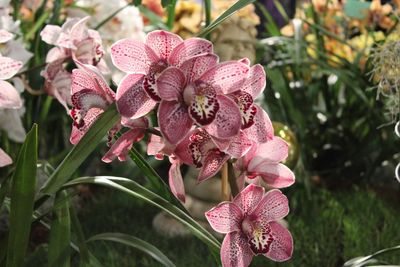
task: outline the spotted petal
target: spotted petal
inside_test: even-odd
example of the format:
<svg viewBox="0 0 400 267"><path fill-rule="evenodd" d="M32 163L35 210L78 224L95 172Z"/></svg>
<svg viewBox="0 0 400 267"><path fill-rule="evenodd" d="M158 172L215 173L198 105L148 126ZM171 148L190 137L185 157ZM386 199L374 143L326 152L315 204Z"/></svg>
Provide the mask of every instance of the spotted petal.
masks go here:
<svg viewBox="0 0 400 267"><path fill-rule="evenodd" d="M250 68L250 70L247 78L240 90L241 90L249 94L250 94L253 99L256 99L264 89L266 85L266 76L265 71L263 66L259 64L257 64Z"/></svg>
<svg viewBox="0 0 400 267"><path fill-rule="evenodd" d="M160 30L161 31L153 31L147 34L145 43L154 51L157 56L161 59L167 60L169 57L173 49L178 45L183 42L182 38L175 34L168 32Z"/></svg>
<svg viewBox="0 0 400 267"><path fill-rule="evenodd" d="M153 62L158 62L159 58L151 48L142 42L131 39L124 39L119 41L112 45L111 49L111 53L113 64L119 69L127 73L142 73L144 74L148 72L150 67Z"/></svg>
<svg viewBox="0 0 400 267"><path fill-rule="evenodd" d="M264 143L272 139L274 135L274 131L271 120L269 118L268 114L260 107L256 105L254 106L258 109L254 117L254 122L252 126L248 128L244 129L244 131L250 140L252 140L256 142L257 143Z"/></svg>
<svg viewBox="0 0 400 267"><path fill-rule="evenodd" d="M218 138L225 139L232 138L238 134L241 127L241 118L240 111L235 102L229 98L225 96L219 95L217 98L219 105L219 109L216 115L214 120L210 124L205 126L204 129L211 135Z"/></svg>
<svg viewBox="0 0 400 267"><path fill-rule="evenodd" d="M222 202L217 206L206 212L205 215L209 223L214 230L220 233L227 234L236 231L240 231L240 226L242 218L242 213L241 209L231 202Z"/></svg>
<svg viewBox="0 0 400 267"><path fill-rule="evenodd" d="M253 216L259 219L256 219L262 223L267 222L275 221L284 218L289 212L288 199L279 189L274 189L267 192L263 197L256 207L256 208L252 213Z"/></svg>
<svg viewBox="0 0 400 267"><path fill-rule="evenodd" d="M257 206L263 197L264 193L264 188L253 184L250 184L240 192L234 199L234 203L239 207L240 207L245 214L250 214Z"/></svg>
<svg viewBox="0 0 400 267"><path fill-rule="evenodd" d="M203 54L212 53L213 53L213 46L211 42L204 39L198 38L189 38L183 42L178 45L172 52L169 58L169 63L174 66L179 66L192 57Z"/></svg>
<svg viewBox="0 0 400 267"><path fill-rule="evenodd" d="M243 83L247 77L249 71L249 67L247 65L237 61L230 61L226 62L220 63L202 75L199 79L210 84L216 89L218 93L228 94L240 90Z"/></svg>
<svg viewBox="0 0 400 267"><path fill-rule="evenodd" d="M97 119L100 114L104 112L102 109L94 108L92 108L87 112L83 119L84 120L83 127L78 128L75 126L72 127L71 135L70 138L70 142L74 145L78 143L83 136L89 129L91 126Z"/></svg>
<svg viewBox="0 0 400 267"><path fill-rule="evenodd" d="M294 174L288 167L283 164L279 163L274 163L262 162L253 169L249 169L247 170L255 175L261 176L265 183L272 187L276 188L280 188L287 187L291 185L295 182L295 178Z"/></svg>
<svg viewBox="0 0 400 267"><path fill-rule="evenodd" d="M161 132L167 141L174 145L180 142L186 135L189 131L193 124L193 122L189 115L186 107L180 103L175 101L161 101L158 111L158 122Z"/></svg>
<svg viewBox="0 0 400 267"><path fill-rule="evenodd" d="M116 101L118 110L121 115L129 118L134 119L139 118L149 113L156 106L157 102L151 99L143 89L142 85L144 77L144 74L128 74L120 83L117 90L116 97Z"/></svg>
<svg viewBox="0 0 400 267"><path fill-rule="evenodd" d="M108 163L112 162L116 157L117 159L117 156L120 161L125 161L127 155L132 147L133 143L138 141L143 138L145 132L143 128L136 128L128 131L119 137L117 141L113 144L107 153L102 157L102 161Z"/></svg>
<svg viewBox="0 0 400 267"><path fill-rule="evenodd" d="M254 118L257 112L257 106L253 104L253 100L252 96L248 93L243 91L237 91L233 96L233 97L235 101L238 105L241 115L242 120L241 124L241 128L243 129L251 127L254 123Z"/></svg>
<svg viewBox="0 0 400 267"><path fill-rule="evenodd" d="M20 70L23 65L24 64L20 61L15 60L11 58L5 57L0 56L0 80L6 80L11 78Z"/></svg>
<svg viewBox="0 0 400 267"><path fill-rule="evenodd" d="M8 154L6 154L0 147L0 167L2 167L12 164L12 160Z"/></svg>
<svg viewBox="0 0 400 267"><path fill-rule="evenodd" d="M259 145L255 154L253 158L250 162L248 168L250 170L254 170L258 165L268 163L278 163L285 160L287 158L289 151L289 146L286 141L279 137L275 136L273 139L265 143Z"/></svg>
<svg viewBox="0 0 400 267"><path fill-rule="evenodd" d="M180 169L180 165L179 161L173 161L173 162L169 170L169 185L171 189L171 191L177 199L178 198L181 202L185 203L185 190L183 180Z"/></svg>
<svg viewBox="0 0 400 267"><path fill-rule="evenodd" d="M270 222L269 224L271 231L271 235L273 240L270 246L269 252L263 255L274 261L281 262L289 260L292 256L293 252L293 239L289 231L277 222Z"/></svg>
<svg viewBox="0 0 400 267"><path fill-rule="evenodd" d="M185 75L186 78L188 83L196 81L207 71L212 68L216 65L218 61L218 57L216 55L212 54L203 54L205 55L201 55L193 57L184 62L180 67L180 68Z"/></svg>
<svg viewBox="0 0 400 267"><path fill-rule="evenodd" d="M247 237L240 232L233 232L226 235L223 241L221 248L221 259L223 267L248 267L252 261L253 253L250 248Z"/></svg>
<svg viewBox="0 0 400 267"><path fill-rule="evenodd" d="M197 123L201 125L207 125L213 122L216 117L217 113L220 108L220 105L217 98L215 91L206 87L207 85L204 84L205 88L198 94L194 95L189 108L189 113L191 118Z"/></svg>
<svg viewBox="0 0 400 267"><path fill-rule="evenodd" d="M169 101L175 101L183 100L182 97L183 90L186 82L185 77L181 70L175 67L170 67L163 71L156 81L157 85L158 92L161 99Z"/></svg>
<svg viewBox="0 0 400 267"><path fill-rule="evenodd" d="M225 162L229 160L230 156L227 154L218 150L217 148L208 151L204 158L197 180L198 184L199 183L208 179L216 175L222 167Z"/></svg>
<svg viewBox="0 0 400 267"><path fill-rule="evenodd" d="M0 80L0 108L7 108L5 109L13 108L20 108L22 105L22 101L18 92L11 84L5 81Z"/></svg>

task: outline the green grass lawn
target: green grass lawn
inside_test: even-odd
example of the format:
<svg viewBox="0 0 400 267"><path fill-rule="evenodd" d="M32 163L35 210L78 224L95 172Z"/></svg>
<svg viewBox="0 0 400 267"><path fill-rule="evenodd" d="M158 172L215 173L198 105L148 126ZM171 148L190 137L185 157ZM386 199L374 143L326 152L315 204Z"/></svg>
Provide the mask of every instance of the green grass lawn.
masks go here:
<svg viewBox="0 0 400 267"><path fill-rule="evenodd" d="M342 192L332 192L319 188L312 188L309 193L300 183L285 191L290 199L291 212L287 218L289 226L294 238L295 246L293 258L286 263L276 264L260 256L254 259L251 266L316 266L320 267L341 266L345 260L355 257L370 254L380 249L400 244L400 210L396 203L383 200L374 193L355 188ZM88 201L84 202L79 215L86 237L103 232L120 232L129 234L150 242L162 251L178 266L216 266L206 246L194 237L168 239L159 235L152 230L152 219L159 210L134 200L119 193L99 188ZM114 243L104 242L91 242L88 247L98 259L107 267L159 266L158 262L134 249ZM393 264L400 264L400 252L386 255L380 259Z"/></svg>

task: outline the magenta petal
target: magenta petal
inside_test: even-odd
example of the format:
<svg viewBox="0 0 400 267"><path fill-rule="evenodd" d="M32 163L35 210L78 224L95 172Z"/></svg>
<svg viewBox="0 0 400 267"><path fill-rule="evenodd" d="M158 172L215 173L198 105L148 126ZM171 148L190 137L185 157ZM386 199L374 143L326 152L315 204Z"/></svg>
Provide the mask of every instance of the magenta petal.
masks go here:
<svg viewBox="0 0 400 267"><path fill-rule="evenodd" d="M265 71L263 66L259 64L257 64L250 68L250 70L247 78L243 85L242 84L241 90L248 93L252 96L253 99L256 99L264 89L266 85L266 76Z"/></svg>
<svg viewBox="0 0 400 267"><path fill-rule="evenodd" d="M180 67L180 68L185 75L187 82L188 83L196 81L207 71L212 68L216 65L218 61L218 57L216 55L212 54L204 54L206 55L201 55L194 57L191 58L183 63ZM206 82L208 81L203 81Z"/></svg>
<svg viewBox="0 0 400 267"><path fill-rule="evenodd" d="M263 197L264 193L264 188L253 184L250 184L242 190L234 199L234 203L240 207L243 211L246 214L250 214L257 206Z"/></svg>
<svg viewBox="0 0 400 267"><path fill-rule="evenodd" d="M293 251L293 239L289 231L283 226L276 222L270 222L269 224L271 231L270 235L272 236L273 240L270 246L269 252L263 255L276 262L282 262L288 260L292 257Z"/></svg>
<svg viewBox="0 0 400 267"><path fill-rule="evenodd" d="M242 212L241 209L231 202L222 202L217 206L206 212L205 215L209 223L213 229L217 232L225 234L236 231L240 231L241 229Z"/></svg>
<svg viewBox="0 0 400 267"><path fill-rule="evenodd" d="M193 133L199 131L197 130L193 131L190 131L186 136L186 137L179 142L174 151L174 153L179 159L181 161L188 165L193 165L195 164L193 160L194 158L192 154L192 149L190 148L192 143L191 139L190 141L190 135L191 137Z"/></svg>
<svg viewBox="0 0 400 267"><path fill-rule="evenodd" d="M257 143L264 143L272 139L274 135L274 131L271 120L269 118L268 114L260 107L256 105L253 105L257 107L257 111L254 117L254 122L252 126L248 128L244 129L244 131L250 140L252 140L256 142Z"/></svg>
<svg viewBox="0 0 400 267"><path fill-rule="evenodd" d="M158 160L162 160L164 156L165 155L161 152L164 147L164 143L162 137L152 134L151 133L149 142L147 145L147 154L153 156Z"/></svg>
<svg viewBox="0 0 400 267"><path fill-rule="evenodd" d="M270 186L276 188L282 188L290 186L295 182L295 178L294 174L288 167L283 164L279 163L269 163L265 162L258 165L253 169L249 169L249 171L253 172L261 177L264 181L266 183Z"/></svg>
<svg viewBox="0 0 400 267"><path fill-rule="evenodd" d="M224 151L232 157L237 159L243 157L251 148L253 144L253 142L247 138L247 136L242 132L240 132L238 136L233 137L228 148Z"/></svg>
<svg viewBox="0 0 400 267"><path fill-rule="evenodd" d="M113 64L119 69L127 73L142 73L144 74L148 72L150 66L153 62L157 62L159 59L152 49L144 43L131 39L124 39L119 41L112 45L111 49L111 53Z"/></svg>
<svg viewBox="0 0 400 267"><path fill-rule="evenodd" d="M171 53L174 48L178 45L183 42L182 38L179 36L175 34L168 32L160 30L161 31L153 31L147 34L146 39L146 45L148 45L155 53L161 59L167 60Z"/></svg>
<svg viewBox="0 0 400 267"><path fill-rule="evenodd" d="M181 70L175 67L170 67L163 71L158 78L156 82L159 95L163 100L172 101L177 101L182 100L182 94L184 89L185 83L185 77Z"/></svg>
<svg viewBox="0 0 400 267"><path fill-rule="evenodd" d="M225 96L219 95L217 98L219 105L219 109L214 120L213 120L211 124L204 126L204 129L211 135L223 139L227 139L235 136L238 134L241 127L241 116L240 111L236 103L229 98Z"/></svg>
<svg viewBox="0 0 400 267"><path fill-rule="evenodd" d="M169 184L171 191L177 199L184 203L185 201L185 190L182 176L181 174L179 161L174 161L171 166L169 170Z"/></svg>
<svg viewBox="0 0 400 267"><path fill-rule="evenodd" d="M0 108L20 108L22 105L22 101L19 94L15 88L9 83L5 81L0 80Z"/></svg>
<svg viewBox="0 0 400 267"><path fill-rule="evenodd" d="M11 78L20 70L23 65L24 64L20 61L12 59L12 58L0 56L0 79L2 80L6 80Z"/></svg>
<svg viewBox="0 0 400 267"><path fill-rule="evenodd" d="M253 158L250 162L248 168L249 170L253 171L259 164L264 163L262 164L269 163L278 163L285 160L287 158L289 151L289 145L281 138L276 136L271 140L266 142L259 145L255 154Z"/></svg>
<svg viewBox="0 0 400 267"><path fill-rule="evenodd" d="M217 149L213 149L209 151L208 151L204 158L197 180L198 184L199 183L208 179L216 175L219 171L224 163L228 160L229 160L230 156L222 152Z"/></svg>
<svg viewBox="0 0 400 267"><path fill-rule="evenodd" d="M178 67L184 62L192 57L202 54L213 53L213 46L211 42L204 39L198 38L189 38L177 46L172 52L169 58L169 63L174 66L178 66Z"/></svg>
<svg viewBox="0 0 400 267"><path fill-rule="evenodd" d="M83 136L89 129L91 126L97 119L100 114L104 112L102 109L94 108L90 108L92 109L88 110L84 118L83 117L84 122L84 126L78 129L77 127L73 126L72 129L70 137L70 142L73 144L77 144Z"/></svg>
<svg viewBox="0 0 400 267"><path fill-rule="evenodd" d="M6 154L0 147L0 167L2 167L12 164L12 160L8 154Z"/></svg>
<svg viewBox="0 0 400 267"><path fill-rule="evenodd" d="M223 267L248 267L252 261L253 253L249 246L247 237L240 232L233 232L226 235L223 241L221 248L221 259Z"/></svg>
<svg viewBox="0 0 400 267"><path fill-rule="evenodd" d="M144 76L143 74L128 74L120 83L117 90L116 97L116 101L118 110L121 115L133 119L139 118L150 112L156 106L157 102L151 99L144 90L142 85Z"/></svg>
<svg viewBox="0 0 400 267"><path fill-rule="evenodd" d="M269 222L284 218L289 212L288 198L278 189L274 189L267 192L263 197L256 207L256 209L250 214L255 216L259 222Z"/></svg>
<svg viewBox="0 0 400 267"><path fill-rule="evenodd" d="M133 143L139 141L144 135L144 129L137 128L128 131L119 137L117 141L113 144L107 153L102 157L102 161L106 163L110 163L111 162L116 158L117 158L117 156L120 161L125 161L127 155L132 147Z"/></svg>
<svg viewBox="0 0 400 267"><path fill-rule="evenodd" d="M232 93L241 89L241 87L245 80L247 76L249 71L249 67L247 65L237 61L227 61L219 64L215 66L200 77L200 80L210 84L219 92L226 94Z"/></svg>
<svg viewBox="0 0 400 267"><path fill-rule="evenodd" d="M174 145L179 143L186 135L189 131L193 124L193 122L189 115L186 107L180 103L175 101L161 101L158 110L158 122L161 132L168 142Z"/></svg>

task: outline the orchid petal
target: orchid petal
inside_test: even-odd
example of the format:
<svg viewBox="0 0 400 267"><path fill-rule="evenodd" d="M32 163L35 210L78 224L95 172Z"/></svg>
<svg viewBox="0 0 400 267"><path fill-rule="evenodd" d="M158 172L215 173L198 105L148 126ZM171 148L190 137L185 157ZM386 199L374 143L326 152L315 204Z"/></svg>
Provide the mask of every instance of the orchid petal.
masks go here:
<svg viewBox="0 0 400 267"><path fill-rule="evenodd" d="M251 127L254 123L254 118L257 112L257 106L253 104L253 99L251 95L250 94L243 91L237 91L233 96L235 101L238 105L241 115L241 128L243 129Z"/></svg>
<svg viewBox="0 0 400 267"><path fill-rule="evenodd" d="M117 156L120 161L125 161L127 155L132 147L133 143L138 141L143 138L144 134L144 129L138 128L136 128L128 131L119 137L117 141L113 144L107 153L102 157L102 161L106 163L110 163L111 162L116 158L117 158Z"/></svg>
<svg viewBox="0 0 400 267"><path fill-rule="evenodd" d="M169 170L169 184L171 191L177 199L184 203L185 201L185 190L183 180L180 169L180 165L179 161L174 161L171 166Z"/></svg>
<svg viewBox="0 0 400 267"><path fill-rule="evenodd" d="M159 95L160 95L161 99L169 101L174 101L174 100L178 101L182 99L182 95L185 84L185 76L180 69L174 67L170 67L163 71L158 78L156 82Z"/></svg>
<svg viewBox="0 0 400 267"><path fill-rule="evenodd" d="M48 44L55 45L56 45L62 30L61 27L54 25L46 25L40 34L42 40Z"/></svg>
<svg viewBox="0 0 400 267"><path fill-rule="evenodd" d="M264 181L266 183L270 186L276 188L282 188L287 187L291 185L295 182L295 178L294 174L288 167L283 164L278 163L262 163L262 162L253 169L249 169L249 171L260 176Z"/></svg>
<svg viewBox="0 0 400 267"><path fill-rule="evenodd" d="M241 118L240 111L235 102L226 96L218 95L217 98L219 105L219 109L216 115L214 120L208 125L204 126L204 128L209 134L218 138L225 139L231 138L239 133L241 125Z"/></svg>
<svg viewBox="0 0 400 267"><path fill-rule="evenodd" d="M227 62L220 63L209 70L200 77L200 81L201 80L210 84L219 92L226 94L232 93L241 89L241 86L245 80L247 76L249 71L249 67L247 65L237 61L229 61Z"/></svg>
<svg viewBox="0 0 400 267"><path fill-rule="evenodd" d="M153 31L147 34L145 43L154 51L157 56L161 59L167 60L171 53L174 48L178 45L183 42L182 38L179 36L175 34L168 32L160 30L161 31Z"/></svg>
<svg viewBox="0 0 400 267"><path fill-rule="evenodd" d="M242 213L241 209L231 202L222 202L217 206L206 212L205 215L209 223L213 229L217 232L225 234L230 233L236 231L240 231L240 226L242 218Z"/></svg>
<svg viewBox="0 0 400 267"><path fill-rule="evenodd" d="M180 103L175 101L161 101L158 110L158 122L161 132L167 141L174 145L180 142L186 135L189 131L193 124L193 122L189 115L186 107Z"/></svg>
<svg viewBox="0 0 400 267"><path fill-rule="evenodd" d="M142 42L131 39L124 39L117 42L111 46L111 53L113 64L119 69L127 73L142 73L144 74L148 72L152 62L158 62L158 57L151 48Z"/></svg>
<svg viewBox="0 0 400 267"><path fill-rule="evenodd" d="M121 82L118 87L116 97L116 101L118 110L121 115L129 118L134 119L139 118L149 113L156 105L158 103L151 99L143 89L142 85L144 76L143 74L127 74Z"/></svg>
<svg viewBox="0 0 400 267"><path fill-rule="evenodd" d="M250 162L248 168L249 170L254 171L255 168L262 163L278 163L285 160L287 158L289 151L289 146L287 142L279 137L275 136L273 139L265 143L259 144L256 153L253 158Z"/></svg>
<svg viewBox="0 0 400 267"><path fill-rule="evenodd" d="M17 109L4 109L0 111L1 115L0 116L0 130L2 130L7 133L9 139L15 142L21 143L25 140L26 134L21 118L21 110Z"/></svg>
<svg viewBox="0 0 400 267"><path fill-rule="evenodd" d="M11 78L22 68L23 64L22 62L8 57L4 57L0 56L0 80L6 80Z"/></svg>
<svg viewBox="0 0 400 267"><path fill-rule="evenodd" d="M264 188L253 184L250 184L242 190L234 199L233 201L236 205L242 209L243 213L248 214L252 213L252 212L257 206L263 197L264 193Z"/></svg>
<svg viewBox="0 0 400 267"><path fill-rule="evenodd" d="M264 89L266 85L266 76L265 71L263 66L259 64L257 64L250 68L250 70L247 78L243 85L242 85L240 90L241 90L251 95L252 98L255 99L259 96Z"/></svg>
<svg viewBox="0 0 400 267"><path fill-rule="evenodd" d="M196 81L207 71L212 68L216 65L218 61L218 57L216 55L212 54L204 54L206 55L201 55L193 57L184 62L179 68L184 73L188 83Z"/></svg>
<svg viewBox="0 0 400 267"><path fill-rule="evenodd" d="M209 150L205 156L198 176L197 181L199 183L208 179L216 175L222 167L224 163L228 161L230 157L229 155L224 153L224 152L219 151L216 147L216 149Z"/></svg>
<svg viewBox="0 0 400 267"><path fill-rule="evenodd" d="M201 84L200 87L200 93L194 95L192 99L191 103L189 107L189 113L191 118L196 122L201 125L207 125L214 121L215 118L220 107L217 97L216 93L205 84ZM201 87L204 86L204 88Z"/></svg>
<svg viewBox="0 0 400 267"><path fill-rule="evenodd" d="M270 248L268 252L263 255L274 261L278 262L282 262L288 260L292 257L293 251L293 239L289 231L283 226L276 222L270 222L269 224L271 231L270 235L272 236L273 240L271 244L270 243Z"/></svg>
<svg viewBox="0 0 400 267"><path fill-rule="evenodd" d="M232 157L238 159L244 156L251 148L253 144L251 140L248 139L246 135L242 132L240 132L238 136L233 137L228 148L224 151Z"/></svg>
<svg viewBox="0 0 400 267"><path fill-rule="evenodd" d="M258 109L254 117L254 122L252 126L248 128L244 129L244 131L250 140L252 140L256 142L257 143L264 143L272 139L274 135L274 131L271 120L269 118L268 114L260 107L256 105L254 106Z"/></svg>
<svg viewBox="0 0 400 267"><path fill-rule="evenodd" d="M248 267L252 261L253 253L249 246L247 237L240 232L233 232L226 235L222 243L221 250L221 259L223 267Z"/></svg>
<svg viewBox="0 0 400 267"><path fill-rule="evenodd" d="M0 167L2 167L12 164L13 161L12 161L11 157L7 154L0 148Z"/></svg>
<svg viewBox="0 0 400 267"><path fill-rule="evenodd" d="M100 114L104 112L104 110L96 108L92 108L87 111L87 112L83 119L84 121L83 127L79 128L79 129L75 126L72 127L70 138L70 142L75 145L76 144L77 144L84 135L89 129L92 125L97 119Z"/></svg>
<svg viewBox="0 0 400 267"><path fill-rule="evenodd" d="M191 58L192 57L203 54L212 53L213 53L213 46L211 42L207 40L199 38L190 38L184 41L176 47L175 48L172 52L169 58L169 63L174 66L178 66L178 67L187 60Z"/></svg>
<svg viewBox="0 0 400 267"><path fill-rule="evenodd" d="M5 43L9 41L13 38L14 35L11 33L3 29L0 29L0 43Z"/></svg>
<svg viewBox="0 0 400 267"><path fill-rule="evenodd" d="M284 218L289 212L288 199L279 189L274 189L267 192L256 206L256 207L250 216L255 216L259 222L263 224L267 222L275 221Z"/></svg>
<svg viewBox="0 0 400 267"><path fill-rule="evenodd" d="M179 160L188 165L195 165L194 161L193 160L194 158L192 152L192 148L190 148L194 145L192 140L189 138L195 133L199 131L197 130L193 131L190 131L185 138L180 141L176 147L174 151L175 156L179 158Z"/></svg>
<svg viewBox="0 0 400 267"><path fill-rule="evenodd" d="M162 137L152 134L151 133L149 142L147 145L147 154L153 156L158 160L162 160L164 156L165 155L161 152L164 147L164 143Z"/></svg>
<svg viewBox="0 0 400 267"><path fill-rule="evenodd" d="M18 92L11 84L5 81L0 80L0 108L4 108L8 109L15 108L20 108L22 105L22 101Z"/></svg>

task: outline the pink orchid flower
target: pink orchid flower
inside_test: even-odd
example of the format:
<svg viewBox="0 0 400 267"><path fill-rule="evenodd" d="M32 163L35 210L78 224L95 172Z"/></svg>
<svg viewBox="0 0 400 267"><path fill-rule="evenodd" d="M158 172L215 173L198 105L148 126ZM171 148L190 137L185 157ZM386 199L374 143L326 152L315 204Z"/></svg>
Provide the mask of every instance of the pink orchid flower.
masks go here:
<svg viewBox="0 0 400 267"><path fill-rule="evenodd" d="M8 165L12 164L12 160L8 154L6 153L0 148L0 167L4 167Z"/></svg>
<svg viewBox="0 0 400 267"><path fill-rule="evenodd" d="M111 52L113 64L120 70L128 74L123 83L117 90L117 106L121 115L128 118L135 119L145 115L152 110L161 99L158 90L156 81L161 72L170 66L179 66L184 62L194 56L212 52L212 45L209 41L198 38L191 38L184 41L177 35L164 31L154 31L147 34L146 39L144 43L133 39L124 39L117 42L111 47Z"/></svg>
<svg viewBox="0 0 400 267"><path fill-rule="evenodd" d="M127 118L122 118L122 125L128 127L129 130L122 134L111 146L108 152L103 156L102 161L106 163L110 163L117 158L121 161L125 161L129 152L133 145L133 143L138 142L143 139L144 136L149 125L147 118L143 117L135 120L125 119ZM119 132L119 129L115 130Z"/></svg>
<svg viewBox="0 0 400 267"><path fill-rule="evenodd" d="M80 68L73 70L72 75L71 96L73 108L71 110L70 114L73 119L73 127L71 133L70 140L72 144L78 143L81 138L89 129L98 117L110 104L114 102L115 94L110 88L102 75L96 67L89 65L87 65L76 62Z"/></svg>
<svg viewBox="0 0 400 267"><path fill-rule="evenodd" d="M290 186L295 182L295 178L294 174L290 169L280 162L284 161L287 158L289 146L282 138L275 136L273 139L264 143L252 146L251 150L234 165L241 173L238 179L240 185L243 186L243 182L247 178L251 180L258 178L253 182L257 182L260 177L268 185L275 188L282 188Z"/></svg>
<svg viewBox="0 0 400 267"><path fill-rule="evenodd" d="M282 262L291 258L293 251L293 240L289 231L277 222L288 214L289 210L287 197L277 189L272 190L264 194L264 188L256 185L250 184L236 196L232 202L223 202L204 214L213 229L220 233L226 234L221 247L221 259L223 267L247 267L251 262L254 255L260 254L274 261Z"/></svg>
<svg viewBox="0 0 400 267"><path fill-rule="evenodd" d="M237 61L233 61L217 64L218 58L213 53L190 58L179 67L170 67L161 73L157 81L157 85L161 101L158 111L158 120L161 132L166 139L173 144L177 144L186 134L194 124L201 126L211 135L217 138L224 139L228 139L238 135L241 125L241 114L238 106L231 98L225 95L233 92L238 91L245 80L249 69L247 65Z"/></svg>

